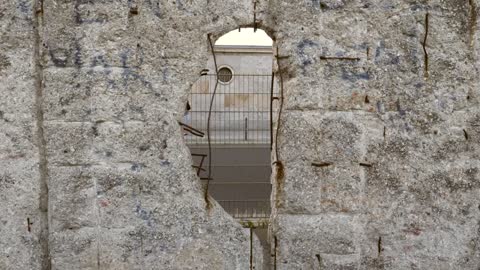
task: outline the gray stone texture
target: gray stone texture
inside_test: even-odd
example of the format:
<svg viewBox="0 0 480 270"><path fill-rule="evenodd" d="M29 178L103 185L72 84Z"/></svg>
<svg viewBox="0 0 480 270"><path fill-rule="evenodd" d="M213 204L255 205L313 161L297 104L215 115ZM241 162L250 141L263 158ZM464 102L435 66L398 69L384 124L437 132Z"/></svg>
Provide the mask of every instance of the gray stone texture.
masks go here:
<svg viewBox="0 0 480 270"><path fill-rule="evenodd" d="M183 114L187 93L208 58L207 32L221 33L246 23L252 8L249 3L220 1L206 5L197 1L34 1L1 1L0 8L1 32L0 75L2 79L0 109L1 136L0 171L1 208L0 269L248 269L250 265L249 235L213 201L212 209L207 209L201 185L191 166L191 157L177 122ZM255 241L255 265L262 265L260 242ZM44 197L48 198L48 206L43 209ZM239 16L225 18L234 12Z"/></svg>
<svg viewBox="0 0 480 270"><path fill-rule="evenodd" d="M32 1L2 1L0 3L0 173L0 269L41 269L47 254L43 247L49 242L43 230L43 225L46 219L45 209L41 204L41 195L43 191L41 187L41 174L39 170L39 155L37 135L36 94L36 84L35 45L37 41L33 27L35 19L33 15L34 5Z"/></svg>
<svg viewBox="0 0 480 270"><path fill-rule="evenodd" d="M253 1L149 0L62 1L0 0L0 252L0 269L249 269L249 235L216 204L207 210L201 186L191 167L191 158L176 121L182 117L188 90L208 61L208 32L215 38L240 26L252 26L255 11L258 25L272 35L278 47L277 76L283 75L285 100L278 136L279 160L284 164L284 177L273 174L272 254L277 269L478 269L480 262L480 121L478 5L476 0L386 0L259 0L254 11Z"/></svg>
<svg viewBox="0 0 480 270"><path fill-rule="evenodd" d="M478 129L478 64L477 1L321 1L277 1L273 7L280 55L290 57L279 59L280 69L284 77L285 109L281 118L278 149L284 168L284 178L273 175L275 210L272 234L277 237L277 269L477 269L480 265L480 189ZM428 62L423 48L424 41Z"/></svg>

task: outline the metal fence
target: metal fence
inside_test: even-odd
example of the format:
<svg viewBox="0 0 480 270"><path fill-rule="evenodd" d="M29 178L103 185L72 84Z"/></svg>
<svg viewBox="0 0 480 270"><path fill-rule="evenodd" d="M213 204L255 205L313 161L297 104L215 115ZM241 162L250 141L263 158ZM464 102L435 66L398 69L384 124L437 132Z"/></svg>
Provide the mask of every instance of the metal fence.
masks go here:
<svg viewBox="0 0 480 270"><path fill-rule="evenodd" d="M235 201L237 200L228 201L222 200L217 202L224 208L224 210L228 213L235 218L241 219L242 218L269 218L271 211L270 201L255 201L257 200L249 201Z"/></svg>
<svg viewBox="0 0 480 270"><path fill-rule="evenodd" d="M252 75L234 74L229 83L219 82L213 104L211 113L210 128L210 136L213 144L269 144L271 139L271 132L272 116L275 109L272 98L278 90L272 75ZM210 104L216 81L216 76L213 74L208 74L200 77L198 81L193 85L191 93L189 97L189 109L184 117L184 123L202 132L206 133L208 116L210 108ZM207 136L201 137L186 132L186 141L190 144L207 144Z"/></svg>

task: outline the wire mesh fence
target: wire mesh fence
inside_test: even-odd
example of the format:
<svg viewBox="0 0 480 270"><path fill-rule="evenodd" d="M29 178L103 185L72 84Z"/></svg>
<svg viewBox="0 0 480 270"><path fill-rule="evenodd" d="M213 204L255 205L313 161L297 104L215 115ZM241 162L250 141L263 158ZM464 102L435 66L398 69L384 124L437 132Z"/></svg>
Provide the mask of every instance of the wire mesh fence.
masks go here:
<svg viewBox="0 0 480 270"><path fill-rule="evenodd" d="M271 117L275 107L272 103L272 93L274 97L277 89L272 75L250 75L236 74L225 80L218 82L217 90L211 110L210 131L210 135L212 143L217 144L266 144L270 143L271 137L271 125L272 121ZM207 129L207 123L211 100L217 77L213 74L208 74L200 77L198 81L193 85L187 107L190 107L184 117L184 123L201 131L206 133ZM186 134L186 141L190 144L206 144L207 140L206 136L202 137Z"/></svg>
<svg viewBox="0 0 480 270"><path fill-rule="evenodd" d="M228 213L235 218L269 218L271 211L270 201L265 200L265 201L256 200L250 201L245 201L247 200L241 201L234 200L230 201L222 200L217 202L224 208L224 210Z"/></svg>

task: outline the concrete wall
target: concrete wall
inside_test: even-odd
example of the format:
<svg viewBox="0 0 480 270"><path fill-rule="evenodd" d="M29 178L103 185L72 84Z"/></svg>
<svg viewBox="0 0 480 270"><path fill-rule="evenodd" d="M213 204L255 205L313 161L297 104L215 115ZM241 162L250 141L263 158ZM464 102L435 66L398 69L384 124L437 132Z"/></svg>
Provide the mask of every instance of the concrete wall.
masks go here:
<svg viewBox="0 0 480 270"><path fill-rule="evenodd" d="M41 99L38 88L42 78L37 61L38 55L39 38L33 27L38 23L34 13L36 4L31 1L0 1L0 235L0 269L45 269L49 266L48 251L48 236L45 229L47 225L46 176L41 169L45 169L44 149L41 145L41 139L39 135L42 131L39 125L43 119L38 109Z"/></svg>
<svg viewBox="0 0 480 270"><path fill-rule="evenodd" d="M275 185L276 214L273 218L273 232L277 238L276 257L277 269L477 269L480 265L480 207L479 119L478 56L479 46L477 1L277 1L270 11L275 14L277 44L284 59L280 60L286 98L279 134L279 158L285 169L274 177Z"/></svg>
<svg viewBox="0 0 480 270"><path fill-rule="evenodd" d="M228 31L256 22L274 37L279 50L278 76L282 73L285 99L278 140L279 165L274 176L273 254L277 269L478 269L480 262L479 151L478 22L477 1L342 0L256 1L166 1L54 1L2 0L0 7L0 77L2 81L0 88L0 188L2 201L0 212L1 269L249 269L249 236L217 206L207 210L198 180L191 168L191 159L176 121L182 118L188 90L208 58L207 32L215 38Z"/></svg>
<svg viewBox="0 0 480 270"><path fill-rule="evenodd" d="M248 269L250 265L250 236L215 203L208 210L200 183L191 167L191 157L177 121L181 119L190 87L207 61L208 45L206 33L221 32L246 23L252 9L249 3L233 1L219 1L206 5L196 2L148 1L44 1L40 2L7 0L0 3L1 39L1 142L0 188L3 199L0 208L0 252L0 269ZM239 17L228 19L225 14L237 13ZM32 223L28 230L27 217Z"/></svg>

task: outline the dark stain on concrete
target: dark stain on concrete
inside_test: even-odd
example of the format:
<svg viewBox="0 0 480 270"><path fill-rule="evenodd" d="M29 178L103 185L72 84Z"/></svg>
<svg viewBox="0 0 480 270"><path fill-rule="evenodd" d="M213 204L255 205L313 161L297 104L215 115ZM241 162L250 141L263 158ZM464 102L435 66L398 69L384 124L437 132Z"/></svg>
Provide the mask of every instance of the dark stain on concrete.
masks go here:
<svg viewBox="0 0 480 270"><path fill-rule="evenodd" d="M11 62L9 61L8 57L2 54L0 54L0 72L1 72L11 66Z"/></svg>
<svg viewBox="0 0 480 270"><path fill-rule="evenodd" d="M343 67L342 68L342 73L341 77L344 81L345 80L352 82L355 82L359 80L370 80L370 75L368 71L363 71L359 72L356 70L347 70L347 68Z"/></svg>
<svg viewBox="0 0 480 270"><path fill-rule="evenodd" d="M83 66L82 55L81 46L79 40L76 39L74 43L74 66L78 68L79 68Z"/></svg>
<svg viewBox="0 0 480 270"><path fill-rule="evenodd" d="M152 218L152 211L142 208L141 203L140 201L137 201L135 211L136 215L143 220L146 221L148 226L151 227L153 219Z"/></svg>
<svg viewBox="0 0 480 270"><path fill-rule="evenodd" d="M122 76L121 74L123 81L123 87L127 87L130 81L135 80L140 81L143 85L144 86L151 90L153 90L152 84L142 75L141 76L138 72L138 68L136 67L132 67L128 64L128 60L130 55L130 50L125 50L127 51L123 51L120 55L121 61L121 65L123 69Z"/></svg>
<svg viewBox="0 0 480 270"><path fill-rule="evenodd" d="M147 5L147 6L152 12L156 17L161 19L162 18L162 14L160 6L160 1L158 0L147 0L145 1Z"/></svg>
<svg viewBox="0 0 480 270"><path fill-rule="evenodd" d="M313 64L314 60L312 56L307 54L306 50L310 48L318 48L319 46L317 43L308 39L303 39L305 40L300 41L297 46L297 55L298 55L301 62L301 66L302 72L305 75L307 67L312 64Z"/></svg>
<svg viewBox="0 0 480 270"><path fill-rule="evenodd" d="M103 13L99 13L97 14L87 9L86 10L82 10L82 6L85 5L95 6L95 1L89 0L75 0L74 9L74 14L75 22L78 24L89 24L98 23L102 24L107 22L109 18L107 14Z"/></svg>
<svg viewBox="0 0 480 270"><path fill-rule="evenodd" d="M59 67L66 67L67 65L70 53L67 49L61 48L57 48L59 49L53 49L49 50L49 54L54 66Z"/></svg>

